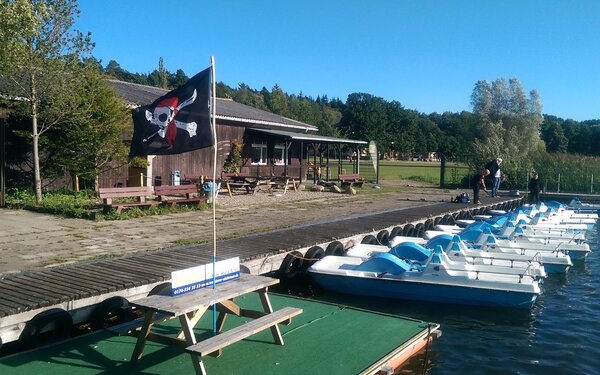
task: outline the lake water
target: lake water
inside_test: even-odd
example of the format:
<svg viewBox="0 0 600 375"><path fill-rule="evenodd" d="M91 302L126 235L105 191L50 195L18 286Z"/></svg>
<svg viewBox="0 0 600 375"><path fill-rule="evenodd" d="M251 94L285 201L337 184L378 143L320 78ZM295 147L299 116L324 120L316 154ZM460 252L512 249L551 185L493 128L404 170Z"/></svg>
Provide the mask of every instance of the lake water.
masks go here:
<svg viewBox="0 0 600 375"><path fill-rule="evenodd" d="M597 225L587 236L592 252L585 260L575 262L574 266L564 275L549 275L542 286L543 292L531 310L525 310L478 307L360 298L316 292L315 298L390 313L441 324L442 336L433 343L425 354L416 357L399 373L409 373L438 375L445 374L600 374L600 297L598 291L600 280L600 231Z"/></svg>

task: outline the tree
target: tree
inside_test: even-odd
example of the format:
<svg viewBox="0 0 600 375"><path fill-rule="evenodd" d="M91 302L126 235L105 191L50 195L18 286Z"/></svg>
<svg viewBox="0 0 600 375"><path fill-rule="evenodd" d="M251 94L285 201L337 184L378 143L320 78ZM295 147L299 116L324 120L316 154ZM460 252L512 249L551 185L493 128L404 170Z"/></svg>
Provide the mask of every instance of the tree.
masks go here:
<svg viewBox="0 0 600 375"><path fill-rule="evenodd" d="M164 65L164 61L162 57L160 57L159 60L158 77L159 75L159 87L166 89L168 88L169 82L169 74L167 70Z"/></svg>
<svg viewBox="0 0 600 375"><path fill-rule="evenodd" d="M282 116L289 117L289 110L287 96L280 87L276 84L273 88L268 98L268 101L264 101L270 111L274 113Z"/></svg>
<svg viewBox="0 0 600 375"><path fill-rule="evenodd" d="M471 112L463 111L459 113L446 112L442 114L433 113L428 116L430 120L436 123L440 129L445 135L439 144L438 151L442 153L447 157L453 159L465 158L466 154L471 148L478 134L477 118Z"/></svg>
<svg viewBox="0 0 600 375"><path fill-rule="evenodd" d="M417 131L417 123L414 114L404 109L400 102L394 101L387 104L387 115L389 122L387 131L388 133L389 145L381 145L381 150L386 153L388 150L405 153L412 153L415 149L415 138Z"/></svg>
<svg viewBox="0 0 600 375"><path fill-rule="evenodd" d="M479 119L478 139L475 140L473 156L470 160L471 165L474 169L478 169L490 159L501 156L504 160L504 170L514 172L532 167L531 162L531 155L537 151L540 140L540 126L543 120L542 113L542 107L538 93L533 89L527 97L520 82L515 78L508 79L500 78L490 83L486 81L478 81L475 85L471 98L474 113Z"/></svg>
<svg viewBox="0 0 600 375"><path fill-rule="evenodd" d="M0 3L0 57L0 73L7 85L9 95L23 98L27 101L31 117L32 139L32 152L36 203L40 204L42 200L42 178L40 168L39 144L40 136L54 126L54 122L38 121L45 110L53 108L53 100L66 92L64 88L69 86L69 80L73 78L72 72L82 56L93 48L89 33L84 35L78 31L71 30L75 18L80 14L76 0L6 0Z"/></svg>
<svg viewBox="0 0 600 375"><path fill-rule="evenodd" d="M389 150L384 146L388 144L388 109L387 102L382 98L363 93L354 93L349 95L342 116L339 126L340 132L344 135L352 139L367 140L373 140L378 144L383 152Z"/></svg>
<svg viewBox="0 0 600 375"><path fill-rule="evenodd" d="M556 117L552 118L546 115L544 121L541 127L541 134L546 146L546 150L549 152L565 153L567 150L569 142L567 138L564 133L563 129L560 122Z"/></svg>
<svg viewBox="0 0 600 375"><path fill-rule="evenodd" d="M70 102L63 104L74 109L69 116L60 119L50 133L47 148L48 153L54 156L54 164L68 171L71 175L94 181L94 187L97 192L99 185L98 177L115 164L124 164L127 159L127 148L123 142L123 135L129 127L129 114L126 107L113 91L106 86L98 70L93 66L83 66L71 89L72 96L64 99Z"/></svg>
<svg viewBox="0 0 600 375"><path fill-rule="evenodd" d="M169 86L175 88L179 87L186 83L189 79L189 78L184 72L182 69L178 69L175 74L170 75L169 80Z"/></svg>

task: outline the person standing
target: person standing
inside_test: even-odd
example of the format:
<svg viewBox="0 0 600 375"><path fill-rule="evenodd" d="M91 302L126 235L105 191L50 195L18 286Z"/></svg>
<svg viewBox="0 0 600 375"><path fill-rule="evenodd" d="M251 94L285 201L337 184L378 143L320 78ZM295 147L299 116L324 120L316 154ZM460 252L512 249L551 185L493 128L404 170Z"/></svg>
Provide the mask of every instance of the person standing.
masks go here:
<svg viewBox="0 0 600 375"><path fill-rule="evenodd" d="M534 172L531 179L530 180L528 185L529 191L529 203L532 204L537 204L540 202L539 198L539 194L541 190L541 180L540 182L538 173Z"/></svg>
<svg viewBox="0 0 600 375"><path fill-rule="evenodd" d="M501 158L497 158L487 163L485 168L489 170L492 178L492 190L491 194L493 198L498 196L498 191L501 181L502 177L502 173L500 167L503 160Z"/></svg>
<svg viewBox="0 0 600 375"><path fill-rule="evenodd" d="M481 204L479 199L480 189L483 189L484 192L487 192L484 179L491 172L487 169L477 172L472 179L471 182L473 190L473 204Z"/></svg>

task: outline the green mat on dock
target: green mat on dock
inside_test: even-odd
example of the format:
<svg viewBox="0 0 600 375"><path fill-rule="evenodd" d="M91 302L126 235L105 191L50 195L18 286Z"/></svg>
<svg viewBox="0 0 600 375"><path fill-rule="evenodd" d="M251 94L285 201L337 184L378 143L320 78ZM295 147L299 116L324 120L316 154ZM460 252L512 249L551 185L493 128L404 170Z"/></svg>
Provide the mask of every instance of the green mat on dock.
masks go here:
<svg viewBox="0 0 600 375"><path fill-rule="evenodd" d="M220 358L208 357L203 358L207 374L286 374L331 373L357 374L427 328L427 323L419 321L269 293L274 310L287 306L303 308L304 312L293 320L291 325L279 325L285 341L284 347L274 344L270 331L266 330L225 348ZM135 344L135 338L115 336L107 332L100 332L79 337L53 346L0 358L0 373L4 375L15 374L129 374L133 373L154 374L192 374L194 370L189 355L179 349L152 342L147 343L140 364L134 365L128 363ZM196 327L196 333L201 339L203 335L212 335L212 312L208 311ZM251 294L235 299L241 307L258 308L260 304L257 294ZM162 332L177 332L178 319L159 325ZM230 316L226 319L225 330L244 322L245 318Z"/></svg>

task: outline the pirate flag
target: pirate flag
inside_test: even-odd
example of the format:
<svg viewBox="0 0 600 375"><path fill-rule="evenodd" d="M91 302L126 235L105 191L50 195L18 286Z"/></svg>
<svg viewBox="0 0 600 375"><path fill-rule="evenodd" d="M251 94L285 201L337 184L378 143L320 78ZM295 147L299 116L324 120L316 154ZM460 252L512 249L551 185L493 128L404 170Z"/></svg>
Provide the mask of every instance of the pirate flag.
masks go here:
<svg viewBox="0 0 600 375"><path fill-rule="evenodd" d="M209 106L211 69L207 68L193 77L184 85L155 100L151 105L138 107L132 111L134 130L129 157L132 158L136 156L176 154L212 146L213 138Z"/></svg>

